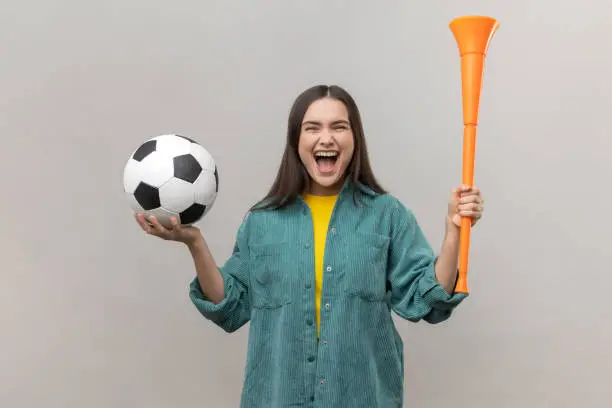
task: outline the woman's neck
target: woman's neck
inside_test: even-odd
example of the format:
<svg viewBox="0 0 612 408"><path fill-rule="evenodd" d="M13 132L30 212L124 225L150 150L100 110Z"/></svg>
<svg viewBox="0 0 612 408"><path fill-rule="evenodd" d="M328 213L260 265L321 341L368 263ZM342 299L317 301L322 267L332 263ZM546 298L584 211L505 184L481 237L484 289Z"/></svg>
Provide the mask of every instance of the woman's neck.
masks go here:
<svg viewBox="0 0 612 408"><path fill-rule="evenodd" d="M313 196L334 196L338 195L342 188L343 184L343 180L340 180L335 184L331 186L323 186L311 180L309 188L306 193Z"/></svg>

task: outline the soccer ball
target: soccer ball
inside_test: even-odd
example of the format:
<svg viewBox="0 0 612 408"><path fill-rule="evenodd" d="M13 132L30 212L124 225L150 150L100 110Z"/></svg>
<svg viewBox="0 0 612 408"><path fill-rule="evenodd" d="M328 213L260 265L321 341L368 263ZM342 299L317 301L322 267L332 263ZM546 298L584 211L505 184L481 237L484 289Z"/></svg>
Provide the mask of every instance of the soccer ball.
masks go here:
<svg viewBox="0 0 612 408"><path fill-rule="evenodd" d="M216 199L219 184L217 167L214 158L205 148L195 141L187 137L175 134L166 134L151 138L143 143L131 154L124 168L123 181L129 204L133 211L148 216L153 214L164 227L171 227L170 217L175 217L181 225L189 225L198 221L210 211Z"/></svg>

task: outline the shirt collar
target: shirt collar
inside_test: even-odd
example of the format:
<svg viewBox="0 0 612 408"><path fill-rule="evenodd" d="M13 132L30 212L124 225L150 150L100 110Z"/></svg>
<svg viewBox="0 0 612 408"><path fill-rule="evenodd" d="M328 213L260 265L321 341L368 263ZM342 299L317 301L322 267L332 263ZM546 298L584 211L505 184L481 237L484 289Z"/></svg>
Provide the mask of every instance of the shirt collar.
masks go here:
<svg viewBox="0 0 612 408"><path fill-rule="evenodd" d="M346 179L341 190L340 194L352 193L356 188L360 192L370 196L374 196L379 195L374 190L362 183L358 181L354 182L353 181L350 175Z"/></svg>

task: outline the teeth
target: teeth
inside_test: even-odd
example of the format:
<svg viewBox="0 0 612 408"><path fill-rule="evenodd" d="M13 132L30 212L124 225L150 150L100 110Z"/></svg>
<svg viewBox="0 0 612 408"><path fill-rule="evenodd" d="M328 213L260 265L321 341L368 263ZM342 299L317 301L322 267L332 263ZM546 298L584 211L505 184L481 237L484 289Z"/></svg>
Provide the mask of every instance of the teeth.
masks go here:
<svg viewBox="0 0 612 408"><path fill-rule="evenodd" d="M318 152L314 154L316 155L314 156L319 157L336 157L338 154L338 152Z"/></svg>

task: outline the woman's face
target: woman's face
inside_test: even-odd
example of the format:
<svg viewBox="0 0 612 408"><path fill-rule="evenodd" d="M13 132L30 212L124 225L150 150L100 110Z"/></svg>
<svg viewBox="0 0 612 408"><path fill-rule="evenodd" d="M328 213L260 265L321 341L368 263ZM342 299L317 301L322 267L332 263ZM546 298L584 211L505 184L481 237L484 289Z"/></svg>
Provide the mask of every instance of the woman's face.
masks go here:
<svg viewBox="0 0 612 408"><path fill-rule="evenodd" d="M352 158L354 150L354 141L347 108L341 101L326 97L318 100L311 104L303 118L298 146L299 155L301 160L312 180L310 193L314 195L328 195L337 194L343 185L345 172Z"/></svg>

